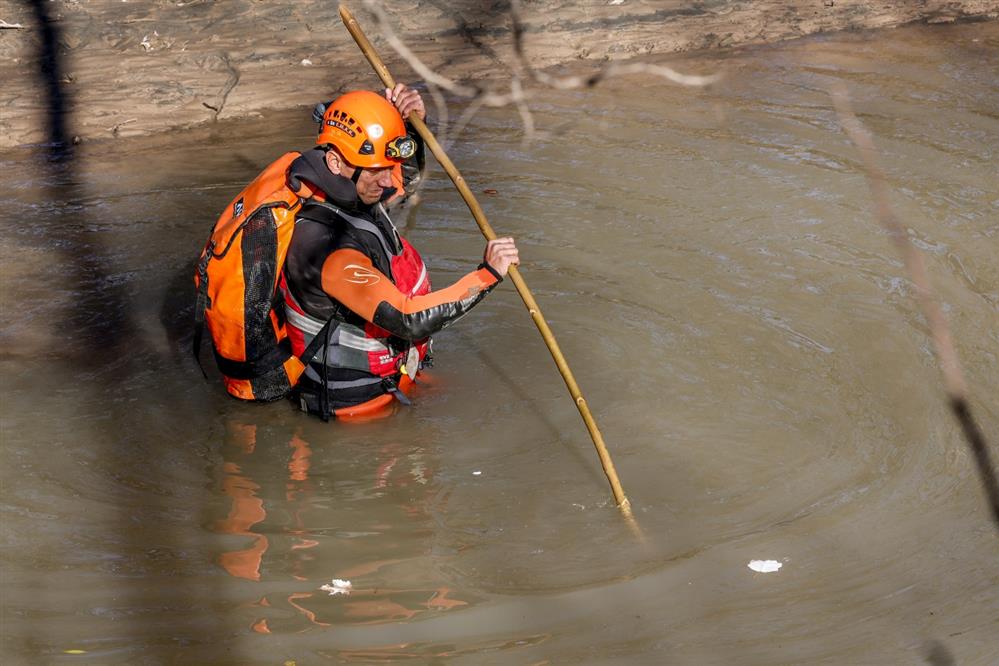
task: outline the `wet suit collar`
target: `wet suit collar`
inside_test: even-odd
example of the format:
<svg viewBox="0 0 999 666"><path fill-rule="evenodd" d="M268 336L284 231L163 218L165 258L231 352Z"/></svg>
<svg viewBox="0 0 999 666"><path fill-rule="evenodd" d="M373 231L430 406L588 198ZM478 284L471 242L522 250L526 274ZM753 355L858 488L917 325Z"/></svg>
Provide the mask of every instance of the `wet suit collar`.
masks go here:
<svg viewBox="0 0 999 666"><path fill-rule="evenodd" d="M358 196L355 182L343 176L330 172L325 163L325 151L319 147L304 152L292 162L288 174L289 185L296 191L301 188L301 180L305 180L322 190L330 202L348 211L369 212L373 205L363 203ZM384 189L380 202L385 202L397 192L395 187ZM357 169L354 174L359 177L361 170Z"/></svg>

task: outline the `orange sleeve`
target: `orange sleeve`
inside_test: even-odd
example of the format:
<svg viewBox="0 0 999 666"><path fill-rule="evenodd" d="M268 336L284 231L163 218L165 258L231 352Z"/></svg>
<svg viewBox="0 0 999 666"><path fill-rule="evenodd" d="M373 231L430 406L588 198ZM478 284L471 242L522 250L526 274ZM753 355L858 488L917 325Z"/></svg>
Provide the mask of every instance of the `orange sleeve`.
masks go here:
<svg viewBox="0 0 999 666"><path fill-rule="evenodd" d="M420 296L410 297L398 289L387 276L376 269L368 256L354 249L344 248L332 252L324 262L321 275L322 287L327 294L361 317L405 339L412 340L421 339L440 330L464 314L498 284L499 280L488 268L481 268L468 274L449 287Z"/></svg>

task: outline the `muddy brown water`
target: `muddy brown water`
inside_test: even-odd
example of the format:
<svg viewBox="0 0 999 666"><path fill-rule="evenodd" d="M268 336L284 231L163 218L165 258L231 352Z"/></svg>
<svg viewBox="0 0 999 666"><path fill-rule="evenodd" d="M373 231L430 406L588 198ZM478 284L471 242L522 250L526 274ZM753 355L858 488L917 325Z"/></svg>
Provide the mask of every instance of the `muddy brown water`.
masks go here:
<svg viewBox="0 0 999 666"><path fill-rule="evenodd" d="M306 112L224 123L205 131L82 146L69 168L49 164L29 147L4 153L3 336L2 594L4 663L179 663L256 664L412 661L416 663L993 664L999 660L999 547L974 466L944 403L927 331L890 240L875 225L857 155L837 126L824 87L844 81L882 150L898 213L923 251L951 322L985 436L999 442L999 29L995 23L832 37L680 61L688 69L730 73L713 91L693 92L640 78L618 79L596 89L540 95L531 105L541 134L524 146L516 110L482 111L450 150L477 192L496 229L520 239L525 276L549 319L607 439L647 542L637 543L614 508L589 439L540 338L509 283L436 340L436 365L414 408L368 424L322 424L283 402L250 406L226 398L214 375L207 385L187 356L191 262L217 212L266 163L286 149L308 146L312 128ZM419 207L398 220L429 261L435 285L443 286L476 264L483 243L449 182L436 168ZM352 581L351 594L331 596L318 588L334 578ZM779 572L756 573L751 560L776 560Z"/></svg>

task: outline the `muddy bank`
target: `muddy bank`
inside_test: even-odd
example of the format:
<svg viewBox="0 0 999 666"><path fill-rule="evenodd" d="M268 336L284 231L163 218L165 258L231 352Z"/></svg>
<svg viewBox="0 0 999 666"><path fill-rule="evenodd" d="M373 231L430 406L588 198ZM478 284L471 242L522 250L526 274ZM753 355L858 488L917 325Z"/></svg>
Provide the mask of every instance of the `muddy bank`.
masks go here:
<svg viewBox="0 0 999 666"><path fill-rule="evenodd" d="M149 0L93 3L70 0L37 3L0 1L0 80L5 81L0 97L0 148L45 141L44 113L49 97L40 79L44 66L38 53L46 35L39 22L48 18L50 41L59 46L47 70L56 74L69 111L67 133L85 140L144 134L248 115L267 109L307 106L346 87L374 86L377 82L339 21L336 2L262 3L248 0L153 2ZM539 68L580 61L600 62L636 56L775 42L821 32L892 27L913 22L941 23L999 18L999 2L988 0L898 2L857 0L710 0L696 3L644 0L602 0L579 3L560 0L525 0L522 6L527 51ZM384 3L391 25L427 64L458 80L508 80L512 59L508 2L412 0ZM417 79L389 49L361 1L352 6L398 78Z"/></svg>

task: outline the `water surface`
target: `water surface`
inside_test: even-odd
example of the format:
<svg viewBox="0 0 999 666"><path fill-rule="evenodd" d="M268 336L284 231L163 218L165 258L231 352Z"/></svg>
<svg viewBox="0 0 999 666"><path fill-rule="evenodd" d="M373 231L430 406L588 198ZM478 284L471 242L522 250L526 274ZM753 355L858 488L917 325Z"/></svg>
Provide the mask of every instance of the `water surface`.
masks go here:
<svg viewBox="0 0 999 666"><path fill-rule="evenodd" d="M70 165L52 165L28 147L2 154L6 233L0 244L3 276L3 662L268 664L339 662L801 664L995 663L999 650L997 541L972 462L945 405L926 327L891 241L874 223L858 156L836 123L825 87L843 81L882 151L897 211L923 252L952 325L985 436L999 442L999 177L999 29L991 23L815 38L777 47L685 58L678 67L729 74L713 90L694 92L640 77L614 80L592 90L538 95L531 106L540 133L525 145L515 109L483 110L451 147L451 156L478 193L494 227L521 243L524 275L549 319L607 440L647 542L637 543L618 515L585 430L540 338L509 283L436 341L436 365L412 408L368 424L322 424L285 403L246 405L227 398L214 373L206 384L188 355L192 263L218 211L267 163L287 149L307 147L313 130L307 112L221 123L206 130L83 146ZM477 265L483 242L448 180L436 168L419 207L399 219L442 287ZM335 577L353 582L350 596L329 596L318 588ZM779 560L779 573L753 573L752 559Z"/></svg>

